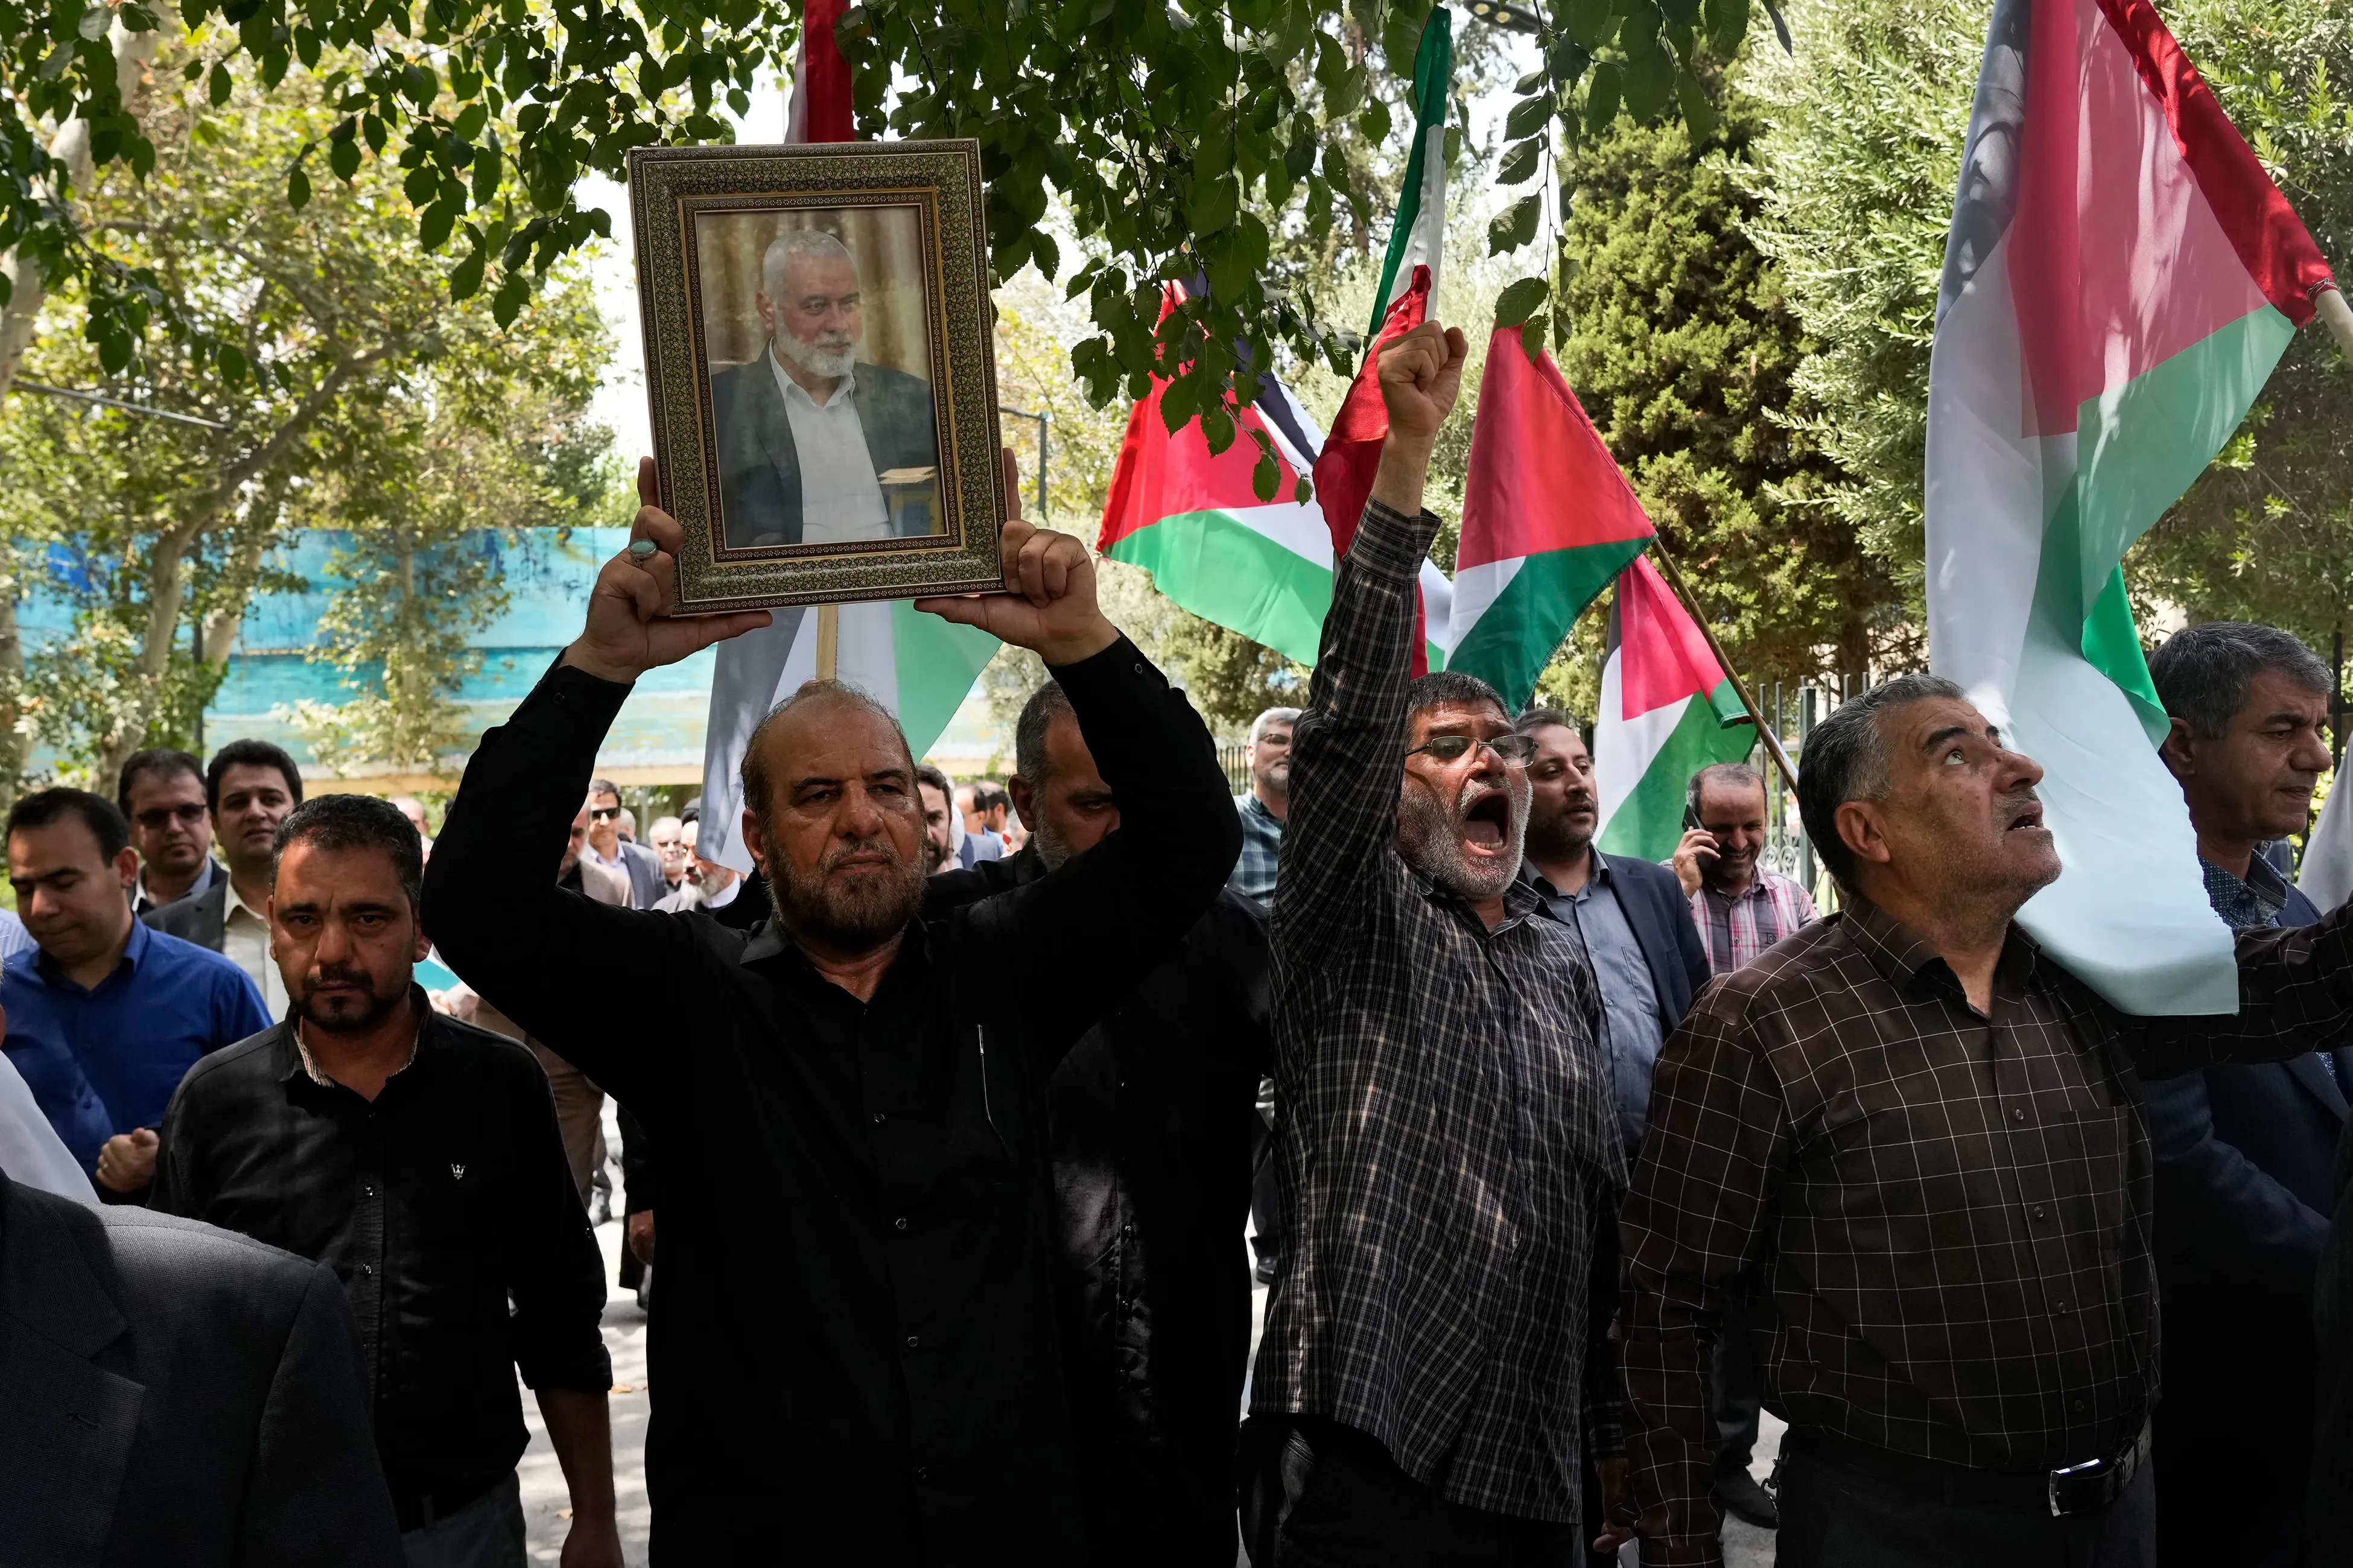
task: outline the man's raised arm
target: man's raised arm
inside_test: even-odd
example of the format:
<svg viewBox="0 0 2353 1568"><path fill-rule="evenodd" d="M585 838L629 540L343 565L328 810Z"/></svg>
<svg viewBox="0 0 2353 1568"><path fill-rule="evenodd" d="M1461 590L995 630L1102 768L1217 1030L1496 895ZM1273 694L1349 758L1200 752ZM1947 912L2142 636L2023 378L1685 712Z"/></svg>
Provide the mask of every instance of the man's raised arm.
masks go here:
<svg viewBox="0 0 2353 1568"><path fill-rule="evenodd" d="M1406 695L1418 623L1416 584L1439 520L1422 509L1423 487L1437 434L1458 395L1467 349L1461 331L1426 322L1384 346L1377 374L1389 424L1372 491L1347 552L1338 564L1307 706L1294 727L1293 777L1275 897L1275 920L1282 942L1294 955L1341 938L1366 906L1354 893L1395 834L1408 726Z"/></svg>
<svg viewBox="0 0 2353 1568"><path fill-rule="evenodd" d="M649 459L640 468L641 507L628 547L605 564L593 589L582 633L506 723L487 732L470 763L427 868L424 922L445 960L475 991L609 1089L623 1093L628 1068L607 1053L633 1040L658 1037L662 1018L629 1019L631 1006L667 1007L663 991L634 983L631 974L691 940L681 921L597 904L557 887L555 874L573 817L585 798L597 748L638 676L768 621L766 611L687 620L667 618L675 596L680 525L652 504L653 470Z"/></svg>

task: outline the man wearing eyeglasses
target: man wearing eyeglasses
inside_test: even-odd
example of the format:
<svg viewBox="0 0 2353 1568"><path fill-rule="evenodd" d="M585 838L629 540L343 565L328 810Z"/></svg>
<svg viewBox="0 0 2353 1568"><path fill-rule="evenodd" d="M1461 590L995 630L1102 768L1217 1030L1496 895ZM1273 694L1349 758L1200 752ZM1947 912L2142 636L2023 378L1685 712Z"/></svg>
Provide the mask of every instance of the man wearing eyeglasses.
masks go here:
<svg viewBox="0 0 2353 1568"><path fill-rule="evenodd" d="M191 754L171 748L138 752L124 763L118 777L117 805L129 822L142 866L131 893L132 912L139 916L185 898L201 895L228 873L212 855L212 821L206 800L202 764Z"/></svg>
<svg viewBox="0 0 2353 1568"><path fill-rule="evenodd" d="M1389 425L1371 496L1336 577L1307 707L1295 722L1282 872L1273 893L1275 1164L1292 1228L1272 1288L1243 1442L1243 1529L1253 1561L1357 1564L1569 1563L1596 1537L1611 1552L1630 1531L1582 1518L1588 1449L1598 1457L1609 1507L1624 1495L1609 1324L1616 1202L1625 1180L1608 1064L1596 1043L1597 986L1580 943L1518 876L1532 795L1526 766L1535 751L1489 686L1459 671L1409 679L1419 568L1439 523L1420 504L1432 445L1458 392L1466 350L1461 333L1427 323L1386 346L1377 370Z"/></svg>
<svg viewBox="0 0 2353 1568"><path fill-rule="evenodd" d="M610 780L592 780L587 803L590 824L586 853L595 862L626 875L630 886L630 907L649 910L671 890L659 853L621 836L628 815L620 801L617 788Z"/></svg>

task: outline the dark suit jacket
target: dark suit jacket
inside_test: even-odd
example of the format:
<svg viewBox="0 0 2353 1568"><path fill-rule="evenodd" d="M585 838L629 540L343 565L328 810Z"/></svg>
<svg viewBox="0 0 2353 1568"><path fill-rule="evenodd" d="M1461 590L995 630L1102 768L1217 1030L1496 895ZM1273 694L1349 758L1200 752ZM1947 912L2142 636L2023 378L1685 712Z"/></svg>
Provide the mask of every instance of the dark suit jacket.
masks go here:
<svg viewBox="0 0 2353 1568"><path fill-rule="evenodd" d="M1695 994L1711 978L1705 953L1692 921L1690 904L1672 869L1635 857L1612 855L1605 857L1613 887L1651 974L1663 1032L1670 1035L1679 1026Z"/></svg>
<svg viewBox="0 0 2353 1568"><path fill-rule="evenodd" d="M383 1565L403 1563L395 1517L375 1449L355 1337L343 1291L331 1270L216 1227L132 1208L98 1209L15 1184L0 1173L0 1565L42 1568Z"/></svg>
<svg viewBox="0 0 2353 1568"><path fill-rule="evenodd" d="M2317 1268L2313 1321L2316 1331L2317 1373L2316 1380L2317 1411L2307 1503L2309 1568L2353 1568L2353 1205L2346 1201L2353 1195L2353 1122L2349 1122L2339 1142L2332 1191L2336 1203Z"/></svg>
<svg viewBox="0 0 2353 1568"><path fill-rule="evenodd" d="M647 846L622 839L617 846L631 887L631 908L649 910L672 891L662 871L659 853Z"/></svg>
<svg viewBox="0 0 2353 1568"><path fill-rule="evenodd" d="M2254 1447L2256 1462L2294 1474L2304 1470L2312 1431L2316 1354L2311 1317L2316 1279L2336 1199L2335 1159L2348 1120L2348 1102L2320 1052L2279 1063L2219 1065L2174 1078L2143 1080L2155 1157L2154 1247L2162 1313L2159 1450L2183 1470L2207 1476ZM2252 1567L2290 1560L2292 1527L2262 1545L2232 1524L2246 1503L2218 1476L2211 1483L2164 1496L2168 1529L2239 1542L2237 1561ZM2320 918L2309 900L2292 890L2281 923L2308 926ZM2332 1053L2353 1080L2353 1049Z"/></svg>
<svg viewBox="0 0 2353 1568"><path fill-rule="evenodd" d="M725 544L731 548L798 543L802 537L801 468L788 415L765 347L757 360L715 371L712 377ZM851 397L875 471L937 465L940 459L932 389L923 379L863 362L854 364L855 390ZM897 532L915 536L934 531L934 520L911 510L892 520Z"/></svg>
<svg viewBox="0 0 2353 1568"><path fill-rule="evenodd" d="M225 938L226 907L230 889L229 879L224 868L203 891L144 911L141 917L150 927L216 952L222 951Z"/></svg>

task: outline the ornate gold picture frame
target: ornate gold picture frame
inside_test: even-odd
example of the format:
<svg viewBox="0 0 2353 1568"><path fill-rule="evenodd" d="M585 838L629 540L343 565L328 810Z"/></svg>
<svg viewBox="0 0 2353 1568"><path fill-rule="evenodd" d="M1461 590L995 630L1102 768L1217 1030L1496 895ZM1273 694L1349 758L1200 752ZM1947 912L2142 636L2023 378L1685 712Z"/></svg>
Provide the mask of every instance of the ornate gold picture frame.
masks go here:
<svg viewBox="0 0 2353 1568"><path fill-rule="evenodd" d="M1008 502L1002 487L978 143L943 142L637 149L628 159L644 355L661 506L683 526L677 613L694 615L757 607L988 591L1001 586L997 539Z"/></svg>

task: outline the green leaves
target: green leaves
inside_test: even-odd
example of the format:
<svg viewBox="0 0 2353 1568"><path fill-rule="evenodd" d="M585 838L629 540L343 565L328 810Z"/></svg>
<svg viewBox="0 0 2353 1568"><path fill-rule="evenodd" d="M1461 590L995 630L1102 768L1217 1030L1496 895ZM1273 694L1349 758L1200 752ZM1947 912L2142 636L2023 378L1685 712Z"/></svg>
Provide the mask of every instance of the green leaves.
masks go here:
<svg viewBox="0 0 2353 1568"><path fill-rule="evenodd" d="M1533 277L1520 279L1506 286L1498 297L1494 319L1496 327L1506 328L1522 325L1550 297L1550 285L1545 279Z"/></svg>
<svg viewBox="0 0 2353 1568"><path fill-rule="evenodd" d="M209 84L209 99L213 107L217 108L227 104L233 90L233 78L224 63L216 63L211 69Z"/></svg>
<svg viewBox="0 0 2353 1568"><path fill-rule="evenodd" d="M1533 194L1519 199L1489 224L1489 255L1499 255L1518 249L1533 242L1542 216L1542 197Z"/></svg>
<svg viewBox="0 0 2353 1568"><path fill-rule="evenodd" d="M298 163L290 172L287 180L287 199L290 208L299 212L309 204L311 195L311 186L307 175Z"/></svg>
<svg viewBox="0 0 2353 1568"><path fill-rule="evenodd" d="M1533 177L1539 169L1545 149L1543 139L1538 137L1516 143L1507 149L1498 166L1496 176L1498 183L1506 186L1520 184Z"/></svg>

